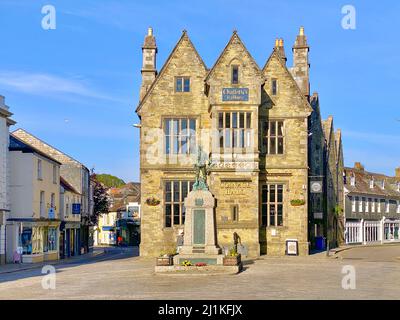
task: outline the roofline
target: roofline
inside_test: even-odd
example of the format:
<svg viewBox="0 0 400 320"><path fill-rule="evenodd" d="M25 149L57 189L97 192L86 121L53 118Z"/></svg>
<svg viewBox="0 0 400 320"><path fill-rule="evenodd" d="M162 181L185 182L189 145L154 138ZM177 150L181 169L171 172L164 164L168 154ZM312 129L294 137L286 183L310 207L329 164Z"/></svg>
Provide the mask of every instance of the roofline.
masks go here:
<svg viewBox="0 0 400 320"><path fill-rule="evenodd" d="M135 111L137 114L140 110L145 101L150 94L150 93L153 89L168 65L179 45L183 40L186 36L189 41L190 44L194 50L196 55L199 59L201 63L204 67L206 72L208 69L206 65L201 57L198 52L194 45L190 39L186 30L183 30L181 36L177 42L160 70L160 72L158 72L156 77L152 83L142 99L140 101Z"/></svg>
<svg viewBox="0 0 400 320"><path fill-rule="evenodd" d="M302 100L309 109L310 115L314 110L310 103L305 97L304 93L301 90L295 79L294 80L293 76L287 67L282 61L282 59L279 54L279 53L275 47L274 48L271 54L267 60L262 70L262 74L265 71L267 66L271 59L274 55L277 55L278 60L281 65L292 80L294 82L296 89L300 95Z"/></svg>
<svg viewBox="0 0 400 320"><path fill-rule="evenodd" d="M231 43L234 37L237 37L240 42L253 63L254 63L256 67L259 72L261 77L263 77L262 70L257 63L248 50L244 43L239 36L236 30L234 30L232 35L214 64L210 70L209 71L204 81L207 82L211 75L214 70L223 56L228 47Z"/></svg>
<svg viewBox="0 0 400 320"><path fill-rule="evenodd" d="M19 128L15 130L10 134L14 134L17 131L22 131L30 135L34 138L38 140L49 147L61 153L65 156L76 162L85 168L89 170L86 166L74 158L65 153L51 145L41 139L29 132L22 128ZM29 145L31 145L31 144L24 141L23 142ZM60 163L63 164L65 163Z"/></svg>
<svg viewBox="0 0 400 320"><path fill-rule="evenodd" d="M62 163L48 155L34 147L29 144L26 143L17 137L10 133L10 136L27 146L27 149L30 149L32 153L35 153L40 155L54 162L55 162L61 166L62 164ZM14 148L11 150L9 146L9 151L20 151L24 152L25 151L21 148Z"/></svg>

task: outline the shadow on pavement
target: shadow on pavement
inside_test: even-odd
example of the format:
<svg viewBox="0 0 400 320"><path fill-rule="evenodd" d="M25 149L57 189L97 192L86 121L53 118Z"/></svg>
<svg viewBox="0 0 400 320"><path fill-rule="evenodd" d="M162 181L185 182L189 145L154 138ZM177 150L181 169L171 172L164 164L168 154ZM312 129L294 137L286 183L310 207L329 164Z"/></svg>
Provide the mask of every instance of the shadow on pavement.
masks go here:
<svg viewBox="0 0 400 320"><path fill-rule="evenodd" d="M104 252L95 256L89 256L83 255L71 258L32 265L32 268L25 270L19 270L11 271L8 273L0 273L0 284L3 283L33 277L43 276L42 271L43 266L50 265L55 267L56 273L63 272L63 269L72 268L84 265L88 265L108 261L112 261L131 258L139 256L139 247L106 247L102 248L97 248L94 250L104 250Z"/></svg>

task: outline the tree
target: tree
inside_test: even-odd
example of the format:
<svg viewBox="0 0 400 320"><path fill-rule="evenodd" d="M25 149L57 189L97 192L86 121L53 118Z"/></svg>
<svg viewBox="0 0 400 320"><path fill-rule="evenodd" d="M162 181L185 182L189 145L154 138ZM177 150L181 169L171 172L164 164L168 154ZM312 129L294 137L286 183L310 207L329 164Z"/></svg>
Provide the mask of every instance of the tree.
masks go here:
<svg viewBox="0 0 400 320"><path fill-rule="evenodd" d="M107 193L107 189L102 182L101 182L97 179L97 175L93 173L91 176L91 180L94 185L93 186L93 213L89 221L93 224L91 225L96 225L98 221L99 216L104 213L107 213L109 208L110 202L110 201L109 197Z"/></svg>
<svg viewBox="0 0 400 320"><path fill-rule="evenodd" d="M119 187L125 185L125 182L121 179L115 176L108 174L99 174L96 176L97 180L98 181L102 183L102 184L109 188L114 187Z"/></svg>

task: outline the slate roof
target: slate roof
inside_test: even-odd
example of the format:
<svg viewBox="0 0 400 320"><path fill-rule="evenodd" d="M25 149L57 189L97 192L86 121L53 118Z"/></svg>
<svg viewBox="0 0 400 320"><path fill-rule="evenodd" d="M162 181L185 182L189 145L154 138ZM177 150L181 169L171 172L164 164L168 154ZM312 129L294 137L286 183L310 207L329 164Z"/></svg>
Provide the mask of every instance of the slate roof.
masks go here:
<svg viewBox="0 0 400 320"><path fill-rule="evenodd" d="M370 195L373 196L379 196L387 198L396 199L400 199L400 193L397 189L397 183L400 183L400 178L392 177L382 174L369 172L364 170L365 169L360 169L345 167L345 187L350 193ZM355 178L355 186L351 186L351 178L353 175ZM370 183L371 179L374 179L374 184L373 188L370 188ZM383 189L382 185L383 180L385 183Z"/></svg>
<svg viewBox="0 0 400 320"><path fill-rule="evenodd" d="M131 182L123 186L116 188L111 188L107 191L111 199L111 205L108 212L112 212L125 211L126 209L126 205L130 202L136 202L140 203L140 183Z"/></svg>
<svg viewBox="0 0 400 320"><path fill-rule="evenodd" d="M79 195L81 194L72 186L61 176L60 177L60 183L64 188L66 190Z"/></svg>
<svg viewBox="0 0 400 320"><path fill-rule="evenodd" d="M9 150L12 151L21 151L24 153L35 153L41 155L41 156L50 160L57 163L57 164L61 165L61 163L55 159L36 148L30 145L29 145L16 137L12 134L10 134Z"/></svg>

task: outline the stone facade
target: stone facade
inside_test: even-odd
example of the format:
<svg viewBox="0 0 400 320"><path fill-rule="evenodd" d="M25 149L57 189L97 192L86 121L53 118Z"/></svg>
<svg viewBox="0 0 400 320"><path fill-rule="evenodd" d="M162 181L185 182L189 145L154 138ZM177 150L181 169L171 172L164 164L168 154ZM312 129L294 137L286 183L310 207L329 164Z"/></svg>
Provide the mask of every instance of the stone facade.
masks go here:
<svg viewBox="0 0 400 320"><path fill-rule="evenodd" d="M10 170L8 146L9 146L9 127L15 124L15 122L9 118L13 115L9 111L9 107L5 103L5 98L0 95L0 264L4 264L6 259L6 221L9 216L10 206L10 192L9 188L10 178Z"/></svg>
<svg viewBox="0 0 400 320"><path fill-rule="evenodd" d="M302 28L293 47L295 65L289 69L286 65L286 57L282 39L277 41L270 56L262 69L256 63L235 31L212 68L208 70L185 31L158 74L155 67L157 49L152 31L145 38L144 50L150 42L149 48L155 57L147 60L146 74L153 71L154 81L148 86L148 76L144 77L137 112L141 120L140 142L142 211L140 252L142 256L157 256L163 251L173 250L176 246L178 233L183 229L183 189L187 190L187 181L195 181L194 165L197 152L184 152L189 146L181 143L187 138L181 131L172 131L179 125L188 127L191 119L195 125L190 136L190 147L202 147L213 163L208 181L209 188L216 200L215 213L218 245L225 250L233 245L233 233L237 232L241 241L244 255L257 258L260 254L277 255L286 255L286 240L296 240L298 244L298 254L305 255L309 252L308 220L309 150L309 118L313 111L309 96L308 45ZM170 210L181 213L176 220ZM182 148L174 152L175 144Z"/></svg>

